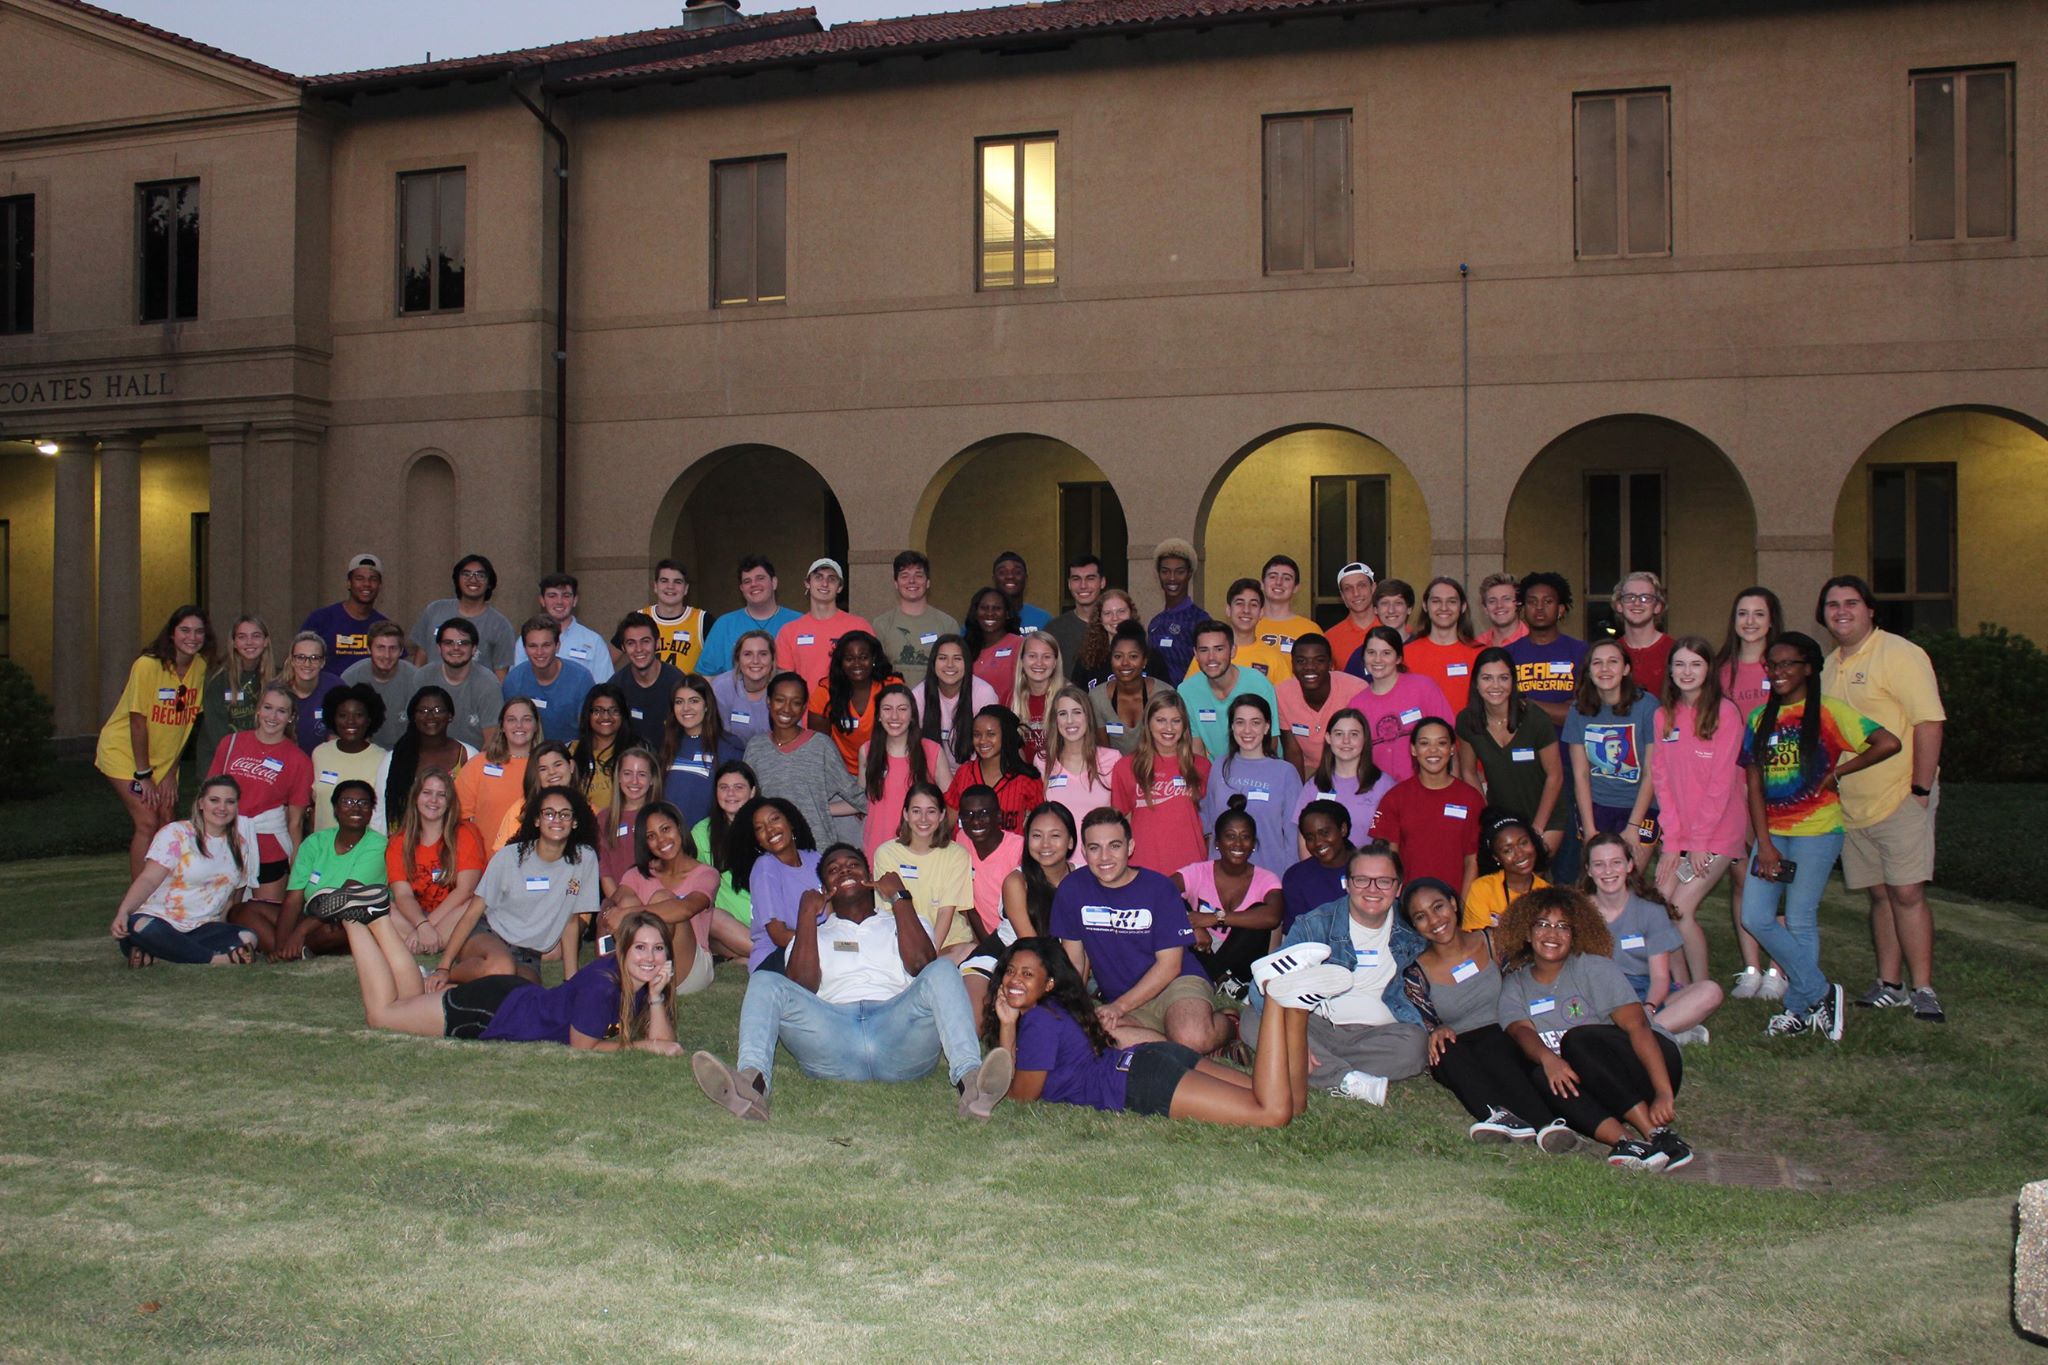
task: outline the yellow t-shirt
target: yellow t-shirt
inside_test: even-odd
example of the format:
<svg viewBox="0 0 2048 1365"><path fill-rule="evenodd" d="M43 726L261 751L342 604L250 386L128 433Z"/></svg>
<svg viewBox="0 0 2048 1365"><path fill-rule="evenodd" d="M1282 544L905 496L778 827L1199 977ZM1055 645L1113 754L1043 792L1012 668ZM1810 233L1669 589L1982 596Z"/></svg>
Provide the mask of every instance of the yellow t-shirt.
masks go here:
<svg viewBox="0 0 2048 1365"><path fill-rule="evenodd" d="M705 614L701 608L686 606L680 618L672 621L663 619L654 603L640 609L656 623L656 656L685 673L695 672L702 650L706 633Z"/></svg>
<svg viewBox="0 0 2048 1365"><path fill-rule="evenodd" d="M1261 643L1276 647L1290 655L1296 641L1304 635L1321 632L1316 622L1306 616L1293 615L1283 618L1262 617L1255 629ZM1337 667L1341 668L1344 660L1335 660Z"/></svg>
<svg viewBox="0 0 2048 1365"><path fill-rule="evenodd" d="M182 676L150 655L136 659L121 697L99 735L94 762L101 772L118 780L130 780L142 766L132 751L129 715L144 714L147 722L148 765L154 779L160 781L171 772L203 708L204 659L195 656Z"/></svg>
<svg viewBox="0 0 2048 1365"><path fill-rule="evenodd" d="M1504 872L1498 871L1476 878L1466 895L1461 926L1468 931L1496 926L1506 911L1510 902L1506 889ZM1538 874L1532 880L1531 890L1547 887L1552 884Z"/></svg>
<svg viewBox="0 0 2048 1365"><path fill-rule="evenodd" d="M1913 779L1914 725L1946 720L1931 662L1924 651L1906 638L1875 628L1853 655L1845 657L1839 647L1826 658L1822 675L1822 695L1841 700L1897 737L1903 746L1899 755L1842 778L1839 785L1844 824L1849 829L1865 828L1886 819L1909 797Z"/></svg>
<svg viewBox="0 0 2048 1365"><path fill-rule="evenodd" d="M943 943L934 945L942 950L953 945L975 940L972 877L972 868L966 851L958 842L940 846L923 855L913 853L900 841L891 839L877 848L872 871L877 880L891 871L897 873L910 894L916 911L929 924L936 924L939 908L949 906L956 911Z"/></svg>

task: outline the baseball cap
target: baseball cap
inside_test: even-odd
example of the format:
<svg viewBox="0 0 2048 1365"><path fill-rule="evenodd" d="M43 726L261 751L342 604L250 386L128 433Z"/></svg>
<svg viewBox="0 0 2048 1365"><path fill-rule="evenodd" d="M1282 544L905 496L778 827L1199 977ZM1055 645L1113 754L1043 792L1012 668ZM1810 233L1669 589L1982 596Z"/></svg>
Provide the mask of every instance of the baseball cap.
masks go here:
<svg viewBox="0 0 2048 1365"><path fill-rule="evenodd" d="M375 554L362 553L350 557L344 574L350 572L359 567L368 567L377 572L380 576L385 572L381 560Z"/></svg>
<svg viewBox="0 0 2048 1365"><path fill-rule="evenodd" d="M1348 578L1356 576L1362 576L1376 581L1376 575L1370 566L1361 561L1354 561L1345 565L1338 571L1337 581L1339 585Z"/></svg>
<svg viewBox="0 0 2048 1365"><path fill-rule="evenodd" d="M821 557L812 562L806 572L806 578L813 574L821 569L829 569L844 580L845 574L841 565L834 559L827 557Z"/></svg>

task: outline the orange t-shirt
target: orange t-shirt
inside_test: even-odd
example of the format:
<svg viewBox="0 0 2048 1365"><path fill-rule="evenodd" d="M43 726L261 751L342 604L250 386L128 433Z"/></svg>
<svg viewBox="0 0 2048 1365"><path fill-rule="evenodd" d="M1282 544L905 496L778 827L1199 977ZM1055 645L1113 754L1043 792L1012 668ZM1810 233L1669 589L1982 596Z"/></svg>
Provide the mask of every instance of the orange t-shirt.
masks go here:
<svg viewBox="0 0 2048 1365"><path fill-rule="evenodd" d="M1430 677L1438 683L1453 713L1464 709L1470 685L1472 666L1481 648L1478 644L1436 645L1425 635L1405 644L1402 657L1410 672Z"/></svg>
<svg viewBox="0 0 2048 1365"><path fill-rule="evenodd" d="M455 788L465 819L473 822L479 831L499 830L507 812L519 810L524 798L524 777L528 760L524 758L509 758L500 764L479 757L463 764L455 776ZM505 840L494 838L488 845L488 852L496 853Z"/></svg>
<svg viewBox="0 0 2048 1365"><path fill-rule="evenodd" d="M403 839L394 832L387 843L386 858L387 875L392 883L404 882L410 886L422 910L430 914L443 904L453 887L436 883L435 877L440 868L445 839L430 845L422 844L416 849L414 870L408 877L404 865ZM484 870L487 861L481 834L472 822L465 820L456 827L455 868L457 872Z"/></svg>
<svg viewBox="0 0 2048 1365"><path fill-rule="evenodd" d="M873 732L875 716L875 702L881 688L889 683L901 681L896 675L891 674L873 679L864 709L850 711L849 724L833 726L827 730L834 742L849 773L857 773L861 748L866 744ZM828 682L821 681L814 685L809 704L809 713L821 717L826 715L830 698Z"/></svg>
<svg viewBox="0 0 2048 1365"><path fill-rule="evenodd" d="M1351 656L1362 648L1367 631L1347 618L1324 632L1330 644L1334 669L1344 671ZM1376 617L1373 624L1378 624Z"/></svg>

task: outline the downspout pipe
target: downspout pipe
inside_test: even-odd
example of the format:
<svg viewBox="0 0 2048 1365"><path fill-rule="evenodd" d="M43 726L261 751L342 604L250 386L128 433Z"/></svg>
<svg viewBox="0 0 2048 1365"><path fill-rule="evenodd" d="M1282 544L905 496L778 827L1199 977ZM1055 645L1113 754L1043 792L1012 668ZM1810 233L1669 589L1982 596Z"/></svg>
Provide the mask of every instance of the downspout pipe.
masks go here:
<svg viewBox="0 0 2048 1365"><path fill-rule="evenodd" d="M538 104L517 87L516 77L508 77L509 88L554 140L558 152L555 252L556 277L554 367L556 384L553 557L554 571L566 573L568 530L568 407L569 393L568 310L570 250L570 145L567 135Z"/></svg>

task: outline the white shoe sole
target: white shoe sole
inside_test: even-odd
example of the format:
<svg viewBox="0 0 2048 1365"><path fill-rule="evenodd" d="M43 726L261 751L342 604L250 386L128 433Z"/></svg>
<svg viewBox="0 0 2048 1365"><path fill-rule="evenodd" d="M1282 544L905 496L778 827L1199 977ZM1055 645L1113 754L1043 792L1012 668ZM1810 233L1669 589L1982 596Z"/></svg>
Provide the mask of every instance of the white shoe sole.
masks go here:
<svg viewBox="0 0 2048 1365"><path fill-rule="evenodd" d="M1250 967L1253 982L1262 992L1266 992L1272 980L1282 974L1326 963L1330 953L1329 945L1320 943L1302 943L1275 952L1255 960Z"/></svg>

